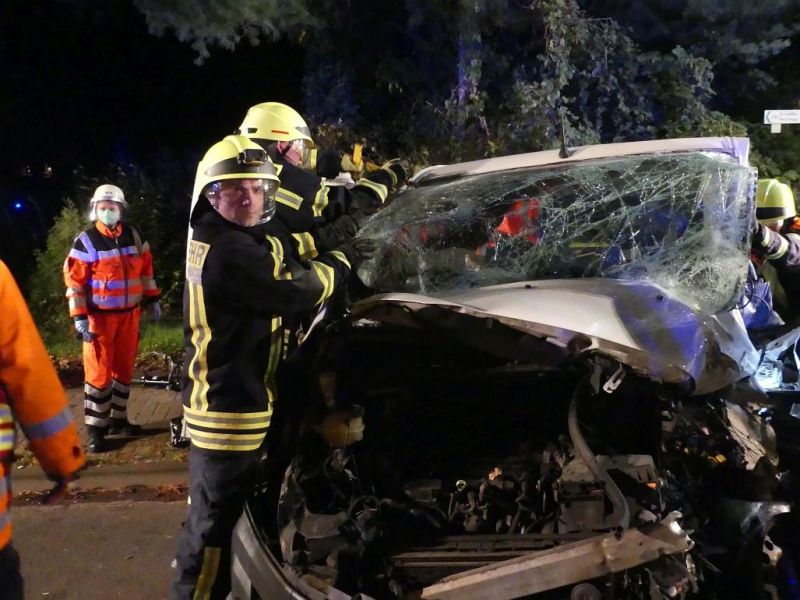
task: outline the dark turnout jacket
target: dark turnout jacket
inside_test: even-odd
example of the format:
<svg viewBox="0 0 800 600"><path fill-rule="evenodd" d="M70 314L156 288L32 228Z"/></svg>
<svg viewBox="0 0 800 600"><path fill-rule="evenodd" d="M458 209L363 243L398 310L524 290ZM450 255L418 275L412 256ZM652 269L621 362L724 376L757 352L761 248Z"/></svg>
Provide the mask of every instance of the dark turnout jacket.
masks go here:
<svg viewBox="0 0 800 600"><path fill-rule="evenodd" d="M361 178L356 186L349 190L341 186L327 186L322 179L311 172L291 164L272 147L267 150L280 178L280 187L276 195L277 207L275 221L281 223L289 233L298 239L303 258L310 258L336 247L357 233L357 223L377 211L398 184L397 176L389 169L380 169Z"/></svg>
<svg viewBox="0 0 800 600"><path fill-rule="evenodd" d="M260 448L270 423L275 398L273 380L282 349L282 318L301 311L307 311L327 300L349 273L350 266L343 252L331 251L312 261L296 262L286 240L264 234L263 227L242 228L230 223L210 209L194 222L187 257L187 273L184 297L184 329L186 350L183 396L186 420L193 446L210 451L251 451Z"/></svg>

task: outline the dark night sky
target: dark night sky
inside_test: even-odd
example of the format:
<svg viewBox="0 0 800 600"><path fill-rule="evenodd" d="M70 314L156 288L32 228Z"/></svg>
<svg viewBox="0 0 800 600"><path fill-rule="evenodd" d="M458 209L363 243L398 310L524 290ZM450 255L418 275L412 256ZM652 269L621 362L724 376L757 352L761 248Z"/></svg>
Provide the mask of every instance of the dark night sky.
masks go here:
<svg viewBox="0 0 800 600"><path fill-rule="evenodd" d="M302 51L286 43L241 46L235 53L215 48L203 67L193 63L197 53L188 45L177 41L171 33L161 39L148 33L144 17L126 0L95 2L72 0L4 0L0 8L0 71L3 77L0 111L4 174L18 172L22 164L52 163L66 168L78 163L91 167L114 161L139 163L160 149L170 148L176 155L199 155L206 147L237 127L248 106L261 101L277 100L296 105L301 97Z"/></svg>

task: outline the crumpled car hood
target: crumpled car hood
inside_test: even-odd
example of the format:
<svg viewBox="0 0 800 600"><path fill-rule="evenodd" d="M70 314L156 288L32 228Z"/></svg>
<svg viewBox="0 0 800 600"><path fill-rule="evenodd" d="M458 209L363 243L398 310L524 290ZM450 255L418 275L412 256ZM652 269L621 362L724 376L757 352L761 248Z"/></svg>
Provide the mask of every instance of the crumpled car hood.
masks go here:
<svg viewBox="0 0 800 600"><path fill-rule="evenodd" d="M729 313L707 316L691 308L654 284L642 281L598 279L529 281L433 295L394 293L373 296L357 303L352 308L353 316L385 322L404 322L409 310L419 315L433 311L431 318L437 321L436 312L454 312L480 319L490 319L548 341L562 348L579 348L581 352L594 351L626 364L642 375L659 382L688 384L695 395L711 393L753 373L760 357L748 338L738 315ZM490 329L484 327L486 335L491 335Z"/></svg>

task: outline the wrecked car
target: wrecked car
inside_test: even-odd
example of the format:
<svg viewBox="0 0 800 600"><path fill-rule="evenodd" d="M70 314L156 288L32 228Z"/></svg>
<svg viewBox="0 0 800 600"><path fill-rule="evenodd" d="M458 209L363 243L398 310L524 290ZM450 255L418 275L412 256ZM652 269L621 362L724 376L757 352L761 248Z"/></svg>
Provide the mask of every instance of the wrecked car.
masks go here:
<svg viewBox="0 0 800 600"><path fill-rule="evenodd" d="M741 317L752 225L755 170L747 165L747 139L700 138L587 146L567 152L547 151L426 169L360 232L379 243L378 254L357 272L367 290L343 318L319 319L286 365L286 379L271 427L267 481L249 501L233 535L233 598L308 598L539 599L796 598L797 533L793 504L798 496L790 468L797 455L781 433L794 427L785 400L797 384L796 335L786 334L758 347L749 338Z"/></svg>

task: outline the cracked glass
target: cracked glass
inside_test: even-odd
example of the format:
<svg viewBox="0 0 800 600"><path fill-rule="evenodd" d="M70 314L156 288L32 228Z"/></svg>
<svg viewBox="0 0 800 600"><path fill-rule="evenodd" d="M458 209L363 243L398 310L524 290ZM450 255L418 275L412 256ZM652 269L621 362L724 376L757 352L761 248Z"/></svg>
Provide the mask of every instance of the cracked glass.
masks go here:
<svg viewBox="0 0 800 600"><path fill-rule="evenodd" d="M687 152L636 156L483 174L434 178L397 196L393 202L366 224L359 236L377 240L379 248L374 258L364 263L358 273L363 282L378 292L444 293L456 290L530 280L597 277L645 280L656 284L695 309L712 314L732 307L741 295L747 274L755 169L741 165L723 153Z"/></svg>

